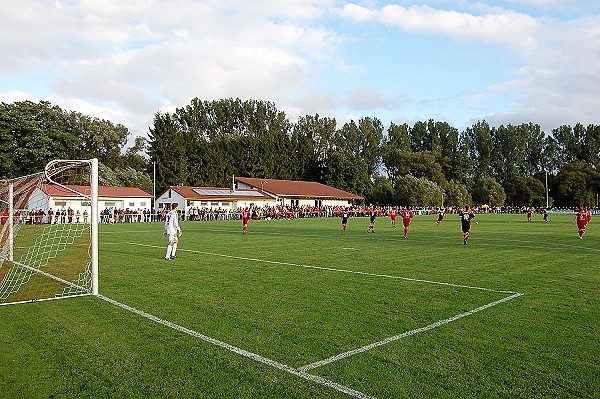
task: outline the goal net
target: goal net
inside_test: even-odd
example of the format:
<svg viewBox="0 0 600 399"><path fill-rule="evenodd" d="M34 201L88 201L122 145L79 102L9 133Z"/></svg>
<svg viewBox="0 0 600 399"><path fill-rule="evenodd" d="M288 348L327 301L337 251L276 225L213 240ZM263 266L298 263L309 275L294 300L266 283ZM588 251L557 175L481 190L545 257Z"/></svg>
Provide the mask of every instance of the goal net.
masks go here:
<svg viewBox="0 0 600 399"><path fill-rule="evenodd" d="M98 159L86 160L58 160L48 163L44 171L36 174L0 181L0 305L28 302L94 294L98 294L97 252L98 220Z"/></svg>

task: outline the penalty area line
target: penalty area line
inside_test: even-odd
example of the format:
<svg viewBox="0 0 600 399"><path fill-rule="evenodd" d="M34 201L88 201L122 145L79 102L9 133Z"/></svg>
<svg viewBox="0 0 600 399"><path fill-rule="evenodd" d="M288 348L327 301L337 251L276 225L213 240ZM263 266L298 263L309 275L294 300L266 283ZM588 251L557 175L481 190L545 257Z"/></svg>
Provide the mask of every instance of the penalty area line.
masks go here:
<svg viewBox="0 0 600 399"><path fill-rule="evenodd" d="M373 277L393 279L422 283L477 290L505 294L518 294L513 291L499 290L488 288L458 284L399 276L366 272L320 266L309 265L284 262L230 255L195 250L183 249L178 248L178 251L182 251L192 253L219 257L237 260L241 260L262 263L312 269L351 274ZM132 242L127 242L126 244L152 248L164 248L159 246Z"/></svg>
<svg viewBox="0 0 600 399"><path fill-rule="evenodd" d="M474 309L431 324L427 326L419 328L375 342L365 346L330 357L298 368L298 370L305 371L313 369L347 358L351 356L369 351L380 346L420 333L425 332L455 321L494 306L511 300L524 295L521 293L515 293L515 294L487 304Z"/></svg>
<svg viewBox="0 0 600 399"><path fill-rule="evenodd" d="M238 355L246 357L252 360L275 368L293 375L338 391L353 397L361 399L376 399L361 392L340 384L322 377L307 373L307 372L267 358L205 335L137 309L102 295L98 295L98 298L123 309L145 318L159 324L199 339L232 352Z"/></svg>

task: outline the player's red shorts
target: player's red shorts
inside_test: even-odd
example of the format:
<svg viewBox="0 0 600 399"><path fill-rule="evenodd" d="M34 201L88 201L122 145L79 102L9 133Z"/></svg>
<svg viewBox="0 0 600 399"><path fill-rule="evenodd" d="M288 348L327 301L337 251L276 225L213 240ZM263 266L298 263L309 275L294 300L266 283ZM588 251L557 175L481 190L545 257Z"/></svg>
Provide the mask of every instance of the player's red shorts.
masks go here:
<svg viewBox="0 0 600 399"><path fill-rule="evenodd" d="M410 225L411 219L403 219L403 224L405 227L409 227Z"/></svg>
<svg viewBox="0 0 600 399"><path fill-rule="evenodd" d="M577 223L579 231L580 230L585 230L587 225L587 222L583 221L579 221L578 219Z"/></svg>

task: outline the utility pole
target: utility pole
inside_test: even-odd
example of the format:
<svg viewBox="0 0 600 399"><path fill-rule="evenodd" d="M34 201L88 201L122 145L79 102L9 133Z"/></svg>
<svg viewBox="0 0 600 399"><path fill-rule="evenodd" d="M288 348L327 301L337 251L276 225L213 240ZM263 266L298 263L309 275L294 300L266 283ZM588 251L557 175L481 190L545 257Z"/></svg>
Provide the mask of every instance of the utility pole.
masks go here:
<svg viewBox="0 0 600 399"><path fill-rule="evenodd" d="M547 170L545 170L545 177L546 195L546 208L550 207L549 206L549 201L548 184L548 177Z"/></svg>

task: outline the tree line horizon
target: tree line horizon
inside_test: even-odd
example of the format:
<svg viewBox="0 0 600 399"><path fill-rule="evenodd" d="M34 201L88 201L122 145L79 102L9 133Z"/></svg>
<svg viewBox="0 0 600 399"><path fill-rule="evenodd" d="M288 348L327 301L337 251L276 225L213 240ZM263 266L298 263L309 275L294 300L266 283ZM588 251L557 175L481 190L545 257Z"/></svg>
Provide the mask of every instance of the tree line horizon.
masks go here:
<svg viewBox="0 0 600 399"><path fill-rule="evenodd" d="M600 125L561 125L547 134L535 122L492 126L482 119L461 132L446 122L431 119L412 124L391 122L386 128L379 118L363 117L338 125L335 118L307 115L292 123L272 102L240 99L202 100L194 98L190 103L171 112L156 112L147 137L135 136L134 145L125 149L130 133L124 125L62 109L45 101L4 103L0 109L0 178L16 177L40 171L52 159L100 159L100 185L133 186L152 192L155 183L157 195L173 185L228 187L233 176L312 181L318 182L363 196L368 204L411 206L463 206L467 204L487 204L493 206L541 207L596 207L600 190Z"/></svg>

